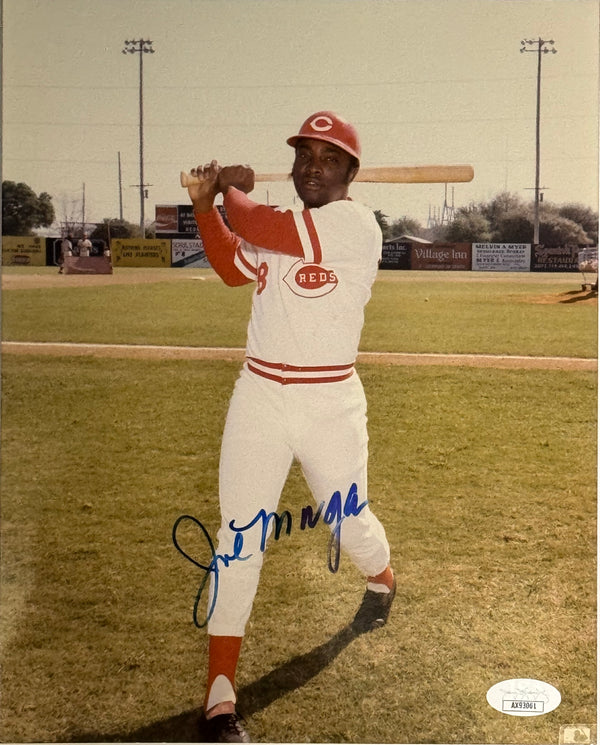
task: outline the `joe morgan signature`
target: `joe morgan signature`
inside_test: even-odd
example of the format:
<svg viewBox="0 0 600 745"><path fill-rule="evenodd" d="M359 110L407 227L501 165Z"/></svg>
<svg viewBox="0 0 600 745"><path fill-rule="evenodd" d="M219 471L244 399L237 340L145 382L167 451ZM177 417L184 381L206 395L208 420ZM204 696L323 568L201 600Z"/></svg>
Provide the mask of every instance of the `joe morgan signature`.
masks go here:
<svg viewBox="0 0 600 745"><path fill-rule="evenodd" d="M232 554L217 554L212 539L203 524L196 518L190 515L181 515L173 525L172 538L175 548L189 561L203 572L193 608L193 619L196 626L200 629L207 624L213 613L218 593L220 565L226 568L235 561L247 561L253 554L244 555L244 533L257 525L261 531L260 551L265 552L271 525L274 525L274 539L279 540L285 524L285 535L291 534L293 521L291 513L287 510L283 511L280 516L277 512L268 513L262 508L248 524L238 527L233 519L228 526L235 534ZM315 528L322 516L323 522L331 527L331 535L328 546L328 567L330 572L335 573L339 569L341 528L343 522L347 517L356 516L367 506L367 500L359 502L357 485L353 482L344 501L339 491L334 492L327 504L323 501L318 505L316 513L311 505L302 508L300 518L300 530ZM178 531L184 523L191 523L199 529L208 548L210 560L207 565L189 555L181 546L178 539ZM203 621L198 620L198 607L204 590L212 574L213 578L212 595L209 599L207 615Z"/></svg>

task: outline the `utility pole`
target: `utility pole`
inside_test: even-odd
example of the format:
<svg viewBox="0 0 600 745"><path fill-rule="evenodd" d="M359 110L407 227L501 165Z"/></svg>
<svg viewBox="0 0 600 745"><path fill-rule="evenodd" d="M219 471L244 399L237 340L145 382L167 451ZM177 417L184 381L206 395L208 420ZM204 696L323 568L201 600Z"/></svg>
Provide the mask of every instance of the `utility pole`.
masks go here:
<svg viewBox="0 0 600 745"><path fill-rule="evenodd" d="M86 217L85 213L86 205L85 182L82 185L82 237L86 230Z"/></svg>
<svg viewBox="0 0 600 745"><path fill-rule="evenodd" d="M558 52L554 47L554 40L545 40L538 38L537 40L527 39L521 41L521 47L520 52L533 52L538 54L537 75L536 123L536 162L535 185L534 218L534 232L533 241L534 245L539 245L539 215L540 193L540 114L541 88L541 64L542 54L550 53L554 54Z"/></svg>
<svg viewBox="0 0 600 745"><path fill-rule="evenodd" d="M119 218L122 223L123 221L123 213L122 190L122 181L121 158L121 154L119 150L118 155L118 183L119 205Z"/></svg>
<svg viewBox="0 0 600 745"><path fill-rule="evenodd" d="M131 53L129 54L139 53L139 150L140 172L139 186L140 192L140 225L141 237L145 238L144 200L146 196L145 192L144 173L144 159L143 150L144 146L143 131L143 58L144 54L149 53L153 54L155 51L152 47L153 42L151 40L138 39L124 41L125 46L122 51L123 54Z"/></svg>

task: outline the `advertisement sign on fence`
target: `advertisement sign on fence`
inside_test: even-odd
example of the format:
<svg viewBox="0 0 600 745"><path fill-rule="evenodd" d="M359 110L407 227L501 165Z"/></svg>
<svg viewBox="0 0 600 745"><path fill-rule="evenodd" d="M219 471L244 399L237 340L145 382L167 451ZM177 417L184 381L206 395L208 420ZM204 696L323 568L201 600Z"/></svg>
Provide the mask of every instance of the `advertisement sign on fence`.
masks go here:
<svg viewBox="0 0 600 745"><path fill-rule="evenodd" d="M155 205L155 230L156 234L171 233L178 233L178 219L179 209L177 205Z"/></svg>
<svg viewBox="0 0 600 745"><path fill-rule="evenodd" d="M452 270L461 271L470 270L471 266L471 243L436 243L428 245L413 244L411 254L411 269L416 270Z"/></svg>
<svg viewBox="0 0 600 745"><path fill-rule="evenodd" d="M46 239L42 237L34 236L19 237L11 236L2 236L2 265L41 266L46 266Z"/></svg>
<svg viewBox="0 0 600 745"><path fill-rule="evenodd" d="M201 239L171 239L172 253L171 259L173 267L209 267L210 265L206 257Z"/></svg>
<svg viewBox="0 0 600 745"><path fill-rule="evenodd" d="M531 271L565 272L578 270L578 256L580 249L577 245L568 245L563 247L553 247L535 246L533 252L531 263Z"/></svg>
<svg viewBox="0 0 600 745"><path fill-rule="evenodd" d="M504 272L517 271L530 272L531 250L531 244L515 243L472 243L472 270L477 271L500 271Z"/></svg>
<svg viewBox="0 0 600 745"><path fill-rule="evenodd" d="M113 239L111 243L112 261L114 267L171 267L171 242L166 239Z"/></svg>
<svg viewBox="0 0 600 745"><path fill-rule="evenodd" d="M157 235L168 237L198 237L198 229L193 212L192 203L181 205L155 205L155 230Z"/></svg>
<svg viewBox="0 0 600 745"><path fill-rule="evenodd" d="M407 242L393 241L383 243L382 252L382 259L379 266L380 269L399 269L406 270L410 269L410 262L411 244Z"/></svg>
<svg viewBox="0 0 600 745"><path fill-rule="evenodd" d="M200 238L197 224L194 216L192 203L180 205L155 205L155 231L157 236L168 238ZM227 224L226 215L223 205L216 205L217 209Z"/></svg>

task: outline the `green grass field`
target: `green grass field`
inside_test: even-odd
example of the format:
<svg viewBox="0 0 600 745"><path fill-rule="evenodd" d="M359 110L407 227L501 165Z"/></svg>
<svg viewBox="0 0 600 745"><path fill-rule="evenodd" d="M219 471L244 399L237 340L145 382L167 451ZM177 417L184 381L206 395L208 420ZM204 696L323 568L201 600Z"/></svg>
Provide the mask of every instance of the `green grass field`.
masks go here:
<svg viewBox="0 0 600 745"><path fill-rule="evenodd" d="M369 401L370 499L390 538L400 589L387 627L370 635L351 639L345 631L363 594L362 580L344 557L337 575L327 572L327 530L295 531L270 545L239 668L239 701L255 742L437 743L557 743L561 725L596 723L596 373L587 371L361 365L359 369ZM4 354L2 362L2 742L190 742L204 691L206 635L191 623L198 576L173 548L170 531L179 514L195 514L214 536L218 524L217 475L221 429L240 363L216 361L116 359ZM577 275L480 276L381 272L367 314L362 350L596 357L596 305L569 301L578 283ZM206 272L195 272L186 279L164 275L159 283L11 289L3 293L3 340L243 346L251 293L224 288ZM503 715L487 705L486 692L494 683L513 678L534 678L554 685L562 694L561 706L547 715L525 718ZM279 506L295 514L312 500L298 468L293 467Z"/></svg>
<svg viewBox="0 0 600 745"><path fill-rule="evenodd" d="M517 274L381 271L368 307L361 349L368 351L556 355L595 357L597 345L597 306L573 301L581 284L577 274ZM2 315L3 338L18 340L225 346L244 346L252 285L228 291L210 270L145 270L156 273L161 282L132 284L96 284L83 287L77 274L57 278L52 268L28 269L44 277L62 281L57 286L10 290L4 294ZM3 268L14 279L22 275L24 269ZM116 270L119 277L137 270Z"/></svg>

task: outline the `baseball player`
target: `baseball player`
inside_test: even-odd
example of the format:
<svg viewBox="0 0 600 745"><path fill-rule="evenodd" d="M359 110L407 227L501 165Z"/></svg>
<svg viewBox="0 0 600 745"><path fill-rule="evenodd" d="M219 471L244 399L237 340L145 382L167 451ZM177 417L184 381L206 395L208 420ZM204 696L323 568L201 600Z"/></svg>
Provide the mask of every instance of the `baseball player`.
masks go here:
<svg viewBox="0 0 600 745"><path fill-rule="evenodd" d="M360 145L356 129L333 112L321 111L310 116L287 142L295 149L292 177L304 209L284 211L255 203L247 195L254 187L254 172L247 166L220 167L216 161L192 170L200 183L187 187L209 262L230 287L255 282L245 361L232 396L223 435L220 461L219 494L222 521L218 536L217 555L236 557L236 527L251 525L261 510L275 513L293 458L299 462L317 505L329 502L333 494L356 494L360 507L342 521L339 538L341 547L363 574L368 586L352 625L357 634L385 625L395 593L395 583L385 531L367 504L367 426L365 393L354 366L367 303L380 261L382 237L373 212L348 198L349 186L359 169ZM235 674L242 640L257 588L262 563L261 528L243 532L243 560L229 562L219 571L218 588L208 623L209 643L208 677L202 727L207 742L250 742L236 709ZM231 231L212 204L221 191Z"/></svg>
<svg viewBox="0 0 600 745"><path fill-rule="evenodd" d="M89 257L91 252L92 247L92 243L89 239L88 233L84 233L83 238L79 239L77 245L79 256L84 257Z"/></svg>

